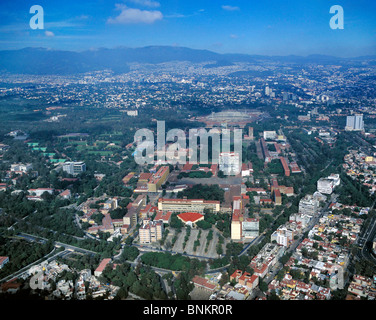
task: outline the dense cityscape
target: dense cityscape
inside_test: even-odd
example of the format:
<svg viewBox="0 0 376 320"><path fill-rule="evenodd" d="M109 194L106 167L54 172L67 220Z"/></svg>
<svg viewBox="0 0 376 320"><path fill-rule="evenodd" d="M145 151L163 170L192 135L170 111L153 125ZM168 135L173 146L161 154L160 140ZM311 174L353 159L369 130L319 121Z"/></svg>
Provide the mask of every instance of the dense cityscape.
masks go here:
<svg viewBox="0 0 376 320"><path fill-rule="evenodd" d="M1 89L3 119L1 149L1 296L31 296L37 299L68 299L275 300L332 300L375 299L376 290L375 251L375 126L374 59L357 64L320 66L309 64L256 62L217 66L212 62L198 64L183 62L133 66L127 74L116 75L109 70L75 76L35 76L3 74ZM210 158L208 163L170 162L160 160L156 150L153 164L138 165L134 159L138 147L133 135L140 129L148 128L154 132L160 120L166 121L166 129L217 129L224 138L224 129L242 129L242 153L240 162L234 151L219 153L219 159ZM166 141L166 149L175 143Z"/></svg>

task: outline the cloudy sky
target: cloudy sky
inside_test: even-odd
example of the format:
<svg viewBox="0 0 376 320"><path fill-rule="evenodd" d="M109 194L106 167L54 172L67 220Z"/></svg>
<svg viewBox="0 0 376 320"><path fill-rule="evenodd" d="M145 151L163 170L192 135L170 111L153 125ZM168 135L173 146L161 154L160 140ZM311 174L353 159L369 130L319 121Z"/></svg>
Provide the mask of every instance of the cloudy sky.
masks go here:
<svg viewBox="0 0 376 320"><path fill-rule="evenodd" d="M0 0L0 49L16 49L26 47L41 47L79 51L101 47L113 48L118 46L137 47L152 45L171 45L210 50L223 53L239 53L277 55L290 55L326 54L349 57L376 54L376 1L372 0L220 0L68 0L61 1L50 0ZM329 13L332 5L340 5L344 12L344 29L331 30L329 23L334 14ZM43 9L44 29L31 29L30 22L35 13L29 13L32 5L40 5Z"/></svg>

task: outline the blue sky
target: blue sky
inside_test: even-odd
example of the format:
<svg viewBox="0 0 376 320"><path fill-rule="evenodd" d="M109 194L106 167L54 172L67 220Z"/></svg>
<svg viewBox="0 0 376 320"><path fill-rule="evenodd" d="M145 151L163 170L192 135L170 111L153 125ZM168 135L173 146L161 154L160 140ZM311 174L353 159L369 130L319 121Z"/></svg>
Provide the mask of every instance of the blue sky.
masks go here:
<svg viewBox="0 0 376 320"><path fill-rule="evenodd" d="M0 49L14 49L26 47L41 47L79 51L101 47L113 48L118 46L137 47L152 45L172 45L211 50L216 52L276 55L290 55L325 54L348 57L376 54L376 1L372 0L244 0L125 0L66 0L62 1L48 0L1 0L0 5ZM41 5L44 11L44 30L34 30L30 28L29 21L32 16L29 12L31 5ZM341 5L344 11L344 30L332 30L328 24L332 16L329 12L332 5Z"/></svg>

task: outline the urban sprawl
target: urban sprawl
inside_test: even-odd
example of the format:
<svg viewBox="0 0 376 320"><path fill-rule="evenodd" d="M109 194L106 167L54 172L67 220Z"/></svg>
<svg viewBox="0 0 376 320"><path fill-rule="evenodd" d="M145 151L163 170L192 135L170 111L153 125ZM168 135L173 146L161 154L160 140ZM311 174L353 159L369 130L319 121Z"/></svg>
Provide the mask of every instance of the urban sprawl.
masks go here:
<svg viewBox="0 0 376 320"><path fill-rule="evenodd" d="M155 65L133 64L127 74L114 74L109 70L74 76L33 76L4 74L0 87L4 118L0 136L0 290L2 296L27 294L42 299L134 299L256 300L374 300L376 296L376 257L375 222L376 158L375 63L347 65L297 65L286 63L242 63L213 67L202 63L174 62ZM165 141L164 150L186 151L187 162L163 161L155 148L153 164L139 164L133 159L139 150L133 135L143 127L156 133L158 121L165 121L167 130L178 128L188 135L189 129L204 129L210 138L210 129L217 129L221 143L230 143L231 152L215 152L208 143L204 147L202 134L196 135L199 152L206 147L210 158L207 163L188 161L189 145L180 148L173 138ZM234 151L232 141L225 138L224 129L242 129L242 151L240 155Z"/></svg>

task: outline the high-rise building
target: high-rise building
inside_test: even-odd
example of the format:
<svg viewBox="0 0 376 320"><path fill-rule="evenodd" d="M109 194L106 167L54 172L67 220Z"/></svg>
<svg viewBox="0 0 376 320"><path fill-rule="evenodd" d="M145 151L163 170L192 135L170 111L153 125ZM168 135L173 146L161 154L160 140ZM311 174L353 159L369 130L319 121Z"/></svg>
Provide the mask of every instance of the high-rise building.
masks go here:
<svg viewBox="0 0 376 320"><path fill-rule="evenodd" d="M355 130L363 130L364 128L364 126L363 115L356 115L355 118Z"/></svg>
<svg viewBox="0 0 376 320"><path fill-rule="evenodd" d="M353 116L347 116L346 121L346 125L345 130L348 131L362 131L364 130L364 126L363 115L361 114L357 114Z"/></svg>
<svg viewBox="0 0 376 320"><path fill-rule="evenodd" d="M333 192L334 186L333 180L325 178L320 178L317 182L317 188L318 192L325 194L330 194Z"/></svg>

